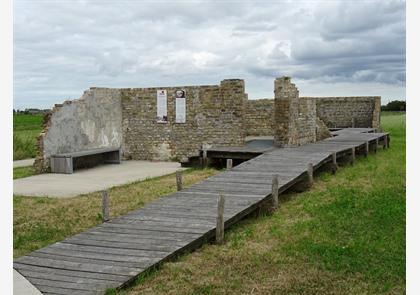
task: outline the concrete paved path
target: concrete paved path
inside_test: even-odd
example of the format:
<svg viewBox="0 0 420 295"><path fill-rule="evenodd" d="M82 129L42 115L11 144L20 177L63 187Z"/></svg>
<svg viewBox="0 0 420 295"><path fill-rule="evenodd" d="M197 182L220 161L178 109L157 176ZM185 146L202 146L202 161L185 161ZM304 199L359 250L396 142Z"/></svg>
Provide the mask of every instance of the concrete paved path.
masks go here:
<svg viewBox="0 0 420 295"><path fill-rule="evenodd" d="M28 280L15 270L13 270L13 294L16 295L42 295L40 291L28 281Z"/></svg>
<svg viewBox="0 0 420 295"><path fill-rule="evenodd" d="M30 158L32 159L28 159L13 161L13 168L29 166L33 165L33 164L35 160L34 158Z"/></svg>
<svg viewBox="0 0 420 295"><path fill-rule="evenodd" d="M47 173L14 180L14 195L35 196L64 197L71 197L86 193L97 191L124 184L148 178L160 176L172 173L182 168L179 163L173 162L126 161L124 161L120 164L108 164L88 169L76 170L74 174L57 174Z"/></svg>

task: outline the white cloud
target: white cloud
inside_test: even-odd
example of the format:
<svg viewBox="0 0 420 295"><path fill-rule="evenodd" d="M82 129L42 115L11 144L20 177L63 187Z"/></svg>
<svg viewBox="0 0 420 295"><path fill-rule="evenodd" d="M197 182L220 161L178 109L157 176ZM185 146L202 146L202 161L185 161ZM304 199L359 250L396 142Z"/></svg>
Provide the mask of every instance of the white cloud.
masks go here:
<svg viewBox="0 0 420 295"><path fill-rule="evenodd" d="M14 104L16 108L35 107L48 107L67 98L77 98L89 86L130 87L203 84L216 84L224 78L243 78L246 82L246 89L251 98L273 97L273 81L276 76L291 75L297 82L298 88L305 88L305 93L319 95L319 90L324 89L324 95L329 95L332 89L342 95L353 95L352 90L381 95L386 99L405 99L405 2L401 1L236 1L232 0L222 1L89 1L16 0L14 20Z"/></svg>

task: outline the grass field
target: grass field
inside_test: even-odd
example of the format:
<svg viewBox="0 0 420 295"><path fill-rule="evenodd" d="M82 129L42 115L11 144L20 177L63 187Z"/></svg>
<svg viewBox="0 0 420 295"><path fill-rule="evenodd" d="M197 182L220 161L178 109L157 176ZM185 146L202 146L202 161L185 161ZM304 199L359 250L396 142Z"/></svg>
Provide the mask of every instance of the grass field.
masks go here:
<svg viewBox="0 0 420 295"><path fill-rule="evenodd" d="M281 207L274 214L244 220L226 231L226 243L222 245L205 245L196 251L182 256L172 262L164 263L161 268L139 278L133 286L117 293L124 294L274 294L405 294L405 114L383 114L382 127L391 133L391 148L365 158L358 158L354 166L346 166L333 175L322 173L315 178L314 187L303 193L282 195ZM20 256L100 223L101 198L98 192L74 198L64 199L35 198L14 196L14 257ZM146 203L174 191L176 187L174 174L111 189L111 218L142 206ZM216 173L216 169L186 171L185 182L187 186Z"/></svg>
<svg viewBox="0 0 420 295"><path fill-rule="evenodd" d="M35 174L35 171L33 167L32 166L28 166L26 167L18 167L13 169L13 179L23 178L26 177L31 176Z"/></svg>
<svg viewBox="0 0 420 295"><path fill-rule="evenodd" d="M160 269L138 279L137 285L120 292L120 294L308 294L405 294L405 115L386 114L382 119L382 127L391 133L391 148L371 155L367 158L359 158L355 165L340 169L335 176L325 173L318 176L312 189L304 193L284 195L280 209L273 214L262 218L244 220L228 231L225 245L206 245L194 253L183 256L173 262L164 264Z"/></svg>
<svg viewBox="0 0 420 295"><path fill-rule="evenodd" d="M41 131L42 127L42 121L43 115L38 115L20 114L13 116L13 159L17 160L35 157L36 153L36 139Z"/></svg>
<svg viewBox="0 0 420 295"><path fill-rule="evenodd" d="M78 197L61 199L57 198L49 198L14 196L13 210L14 226L13 225L14 253L15 257L23 255L40 248L92 227L102 222L101 216L102 200L100 193L89 193ZM141 207L153 200L176 191L176 183L175 174L170 175L112 188L109 190L110 196L110 214L111 218L124 214ZM192 169L184 172L183 180L186 185L190 185L218 172L214 169L196 170Z"/></svg>

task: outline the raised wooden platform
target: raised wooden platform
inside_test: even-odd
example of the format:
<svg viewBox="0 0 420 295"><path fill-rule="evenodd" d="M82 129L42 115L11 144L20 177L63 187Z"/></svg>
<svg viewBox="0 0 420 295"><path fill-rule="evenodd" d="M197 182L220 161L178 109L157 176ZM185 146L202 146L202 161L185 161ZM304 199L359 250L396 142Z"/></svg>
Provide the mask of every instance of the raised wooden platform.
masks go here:
<svg viewBox="0 0 420 295"><path fill-rule="evenodd" d="M312 163L316 169L332 160L332 153L336 153L338 159L352 153L352 147L362 154L365 150L368 142L368 150L375 150L378 144L387 145L390 136L386 133L362 133L370 131L353 129L339 132L336 136L323 141L294 148L272 148L265 150L262 154L227 171L218 174L183 190L148 204L143 208L132 212L59 242L33 252L14 261L14 268L45 294L103 294L107 288L118 288L125 285L150 268L184 251L194 249L215 236L217 198L222 192L225 196L225 228L233 224L254 210L271 196L272 174L278 174L280 193L297 182L306 178L308 164Z"/></svg>

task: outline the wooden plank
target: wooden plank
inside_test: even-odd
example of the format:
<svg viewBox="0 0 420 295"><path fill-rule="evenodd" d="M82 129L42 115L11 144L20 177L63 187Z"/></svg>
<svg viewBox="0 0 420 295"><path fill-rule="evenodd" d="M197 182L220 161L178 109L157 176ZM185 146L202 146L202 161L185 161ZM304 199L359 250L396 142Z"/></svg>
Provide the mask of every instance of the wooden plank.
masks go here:
<svg viewBox="0 0 420 295"><path fill-rule="evenodd" d="M44 258L52 259L62 261L66 261L79 263L94 264L108 266L128 267L129 268L136 269L136 271L140 271L154 262L151 258L145 262L140 262L142 261L137 262L121 261L108 260L95 258L75 256L67 255L62 253L60 254L53 254L36 251L29 254L29 257ZM105 258L105 255L102 257Z"/></svg>
<svg viewBox="0 0 420 295"><path fill-rule="evenodd" d="M239 198L246 199L258 199L262 198L266 196L266 192L261 192L257 193L253 192L252 195L248 194L245 194L245 192L226 192L223 194L227 197L241 199ZM202 190L184 190L183 193L184 195L190 194L194 196L194 198L206 198L206 195L208 199L214 199L214 195L216 195L220 192L209 192L208 190L204 189Z"/></svg>
<svg viewBox="0 0 420 295"><path fill-rule="evenodd" d="M210 211L203 208L199 211L200 207L196 207L193 211L192 208L189 210L181 210L184 208L180 207L176 208L172 207L171 210L163 210L163 208L155 208L157 209L149 208L145 209L141 214L141 216L156 216L156 215L165 217L176 218L189 218L194 220L197 219L207 220L209 221L213 220L215 215ZM228 213L232 213L237 210L232 210ZM133 217L137 215L126 216L129 217Z"/></svg>
<svg viewBox="0 0 420 295"><path fill-rule="evenodd" d="M202 185L204 186L190 187L185 191L188 192L202 192L219 193L223 193L238 194L249 193L257 195L255 196L262 195L266 195L267 193L267 189L250 188L232 187L226 187L212 186L210 185L206 186Z"/></svg>
<svg viewBox="0 0 420 295"><path fill-rule="evenodd" d="M102 232L87 232L79 235L75 238L81 239L79 238L84 238L92 240L114 241L119 242L123 241L125 242L142 244L143 245L163 245L161 246L170 245L181 245L187 241L194 239L194 237L186 237L183 239L168 238L166 239L155 239L151 237L143 238L143 236L134 235L126 234L121 234Z"/></svg>
<svg viewBox="0 0 420 295"><path fill-rule="evenodd" d="M49 248L62 249L72 251L78 251L83 252L112 254L119 255L123 255L139 257L162 258L167 256L168 252L159 251L155 250L156 251L142 250L131 249L113 248L93 246L80 245L67 243L58 242L47 247Z"/></svg>
<svg viewBox="0 0 420 295"><path fill-rule="evenodd" d="M58 274L51 273L39 272L31 270L21 270L20 273L26 278L46 279L47 280L58 281L71 283L84 284L86 287L86 284L92 284L104 286L106 288L111 288L119 285L121 282L110 280L103 280L91 278L81 277L76 277Z"/></svg>
<svg viewBox="0 0 420 295"><path fill-rule="evenodd" d="M27 271L31 271L41 273L45 273L53 275L56 274L70 277L74 277L89 278L108 281L116 281L121 283L126 281L131 277L127 275L122 275L99 273L86 271L76 270L70 270L48 267L50 266L40 266L28 264L23 264L14 262L14 268L20 272L24 270Z"/></svg>
<svg viewBox="0 0 420 295"><path fill-rule="evenodd" d="M79 238L71 237L61 242L64 243L69 243L73 244L94 246L114 248L125 249L148 250L152 252L158 251L163 252L167 252L169 253L179 248L180 246L175 244L173 245L159 245L148 243L150 244L136 243L119 241L119 242L115 241L111 241L107 239L101 240L96 239L92 238L83 237Z"/></svg>
<svg viewBox="0 0 420 295"><path fill-rule="evenodd" d="M114 223L127 223L134 224L139 223L153 225L159 225L170 226L172 225L189 229L202 229L204 230L208 228L213 225L213 222L203 220L195 219L197 220L185 219L179 218L178 220L175 218L168 218L156 216L154 217L144 216L140 216L137 218L133 218L121 217L112 221Z"/></svg>
<svg viewBox="0 0 420 295"><path fill-rule="evenodd" d="M24 256L17 259L16 262L23 264L28 264L37 266L41 266L61 269L70 270L101 273L122 275L129 276L134 276L143 270L136 268L132 268L116 266L107 266L99 264L91 264L75 262L43 258L27 256Z"/></svg>
<svg viewBox="0 0 420 295"><path fill-rule="evenodd" d="M128 224L123 222L115 222L112 221L106 225L110 227L120 228L124 228L142 230L147 230L159 232L167 232L184 233L201 234L203 231L203 229L184 228L182 227L169 227L165 225L161 225L153 224L153 225L141 223L132 223Z"/></svg>
<svg viewBox="0 0 420 295"><path fill-rule="evenodd" d="M202 234L191 234L179 236L167 235L173 233L169 232L156 232L132 229L108 227L102 227L100 228L96 228L89 231L89 233L101 233L118 234L122 238L127 235L144 239L154 238L152 239L157 240L164 240L173 239L179 241L192 239L197 238Z"/></svg>
<svg viewBox="0 0 420 295"><path fill-rule="evenodd" d="M38 287L39 286L52 287L63 290L63 289L78 290L73 293L74 294L78 294L80 290L81 291L98 293L101 292L101 293L105 291L106 287L105 286L110 284L82 284L69 282L57 281L49 280L47 279L31 278L31 283Z"/></svg>
<svg viewBox="0 0 420 295"><path fill-rule="evenodd" d="M104 253L86 252L78 250L72 250L56 248L46 247L33 252L36 253L51 254L83 258L95 259L108 261L123 262L134 263L132 267L136 267L140 264L144 264L142 265L153 263L158 259L163 257L154 257L154 258L147 256L140 257L136 256L123 255L115 254ZM124 266L131 266L128 264L124 264Z"/></svg>
<svg viewBox="0 0 420 295"><path fill-rule="evenodd" d="M68 295L72 295L76 294L85 295L99 294L98 292L92 291L87 291L76 289L65 289L57 287L46 286L42 285L34 285L44 294L49 293L53 294Z"/></svg>
<svg viewBox="0 0 420 295"><path fill-rule="evenodd" d="M142 212L142 214L127 216L123 216L117 220L125 220L129 221L133 220L138 221L144 221L163 222L167 222L169 223L174 222L174 224L198 224L201 226L207 226L213 224L213 220L209 218L202 218L199 216L187 216L183 217L179 216L167 216L156 214L147 214L147 212Z"/></svg>
<svg viewBox="0 0 420 295"><path fill-rule="evenodd" d="M198 213L201 212L206 212L202 214L214 215L209 211L213 212L214 208L216 207L214 203L194 202L189 205L185 197L180 199L174 200L167 204L160 206L157 205L148 207L149 209L164 210L171 210L186 209L190 208L195 210L194 211ZM231 199L226 205L227 209L227 214L233 213L239 210L239 211L248 206L252 204L252 199L249 199L250 201L241 202L240 204ZM184 204L189 207L185 208Z"/></svg>
<svg viewBox="0 0 420 295"><path fill-rule="evenodd" d="M199 185L193 185L189 187L189 189L202 188L220 188L232 191L237 191L238 187L238 186L232 183L220 181L208 181L204 182ZM241 190L244 189L246 190L249 189L248 192L252 192L255 188L257 191L262 190L265 192L270 187L269 183L268 185L264 183L241 183L240 188Z"/></svg>

